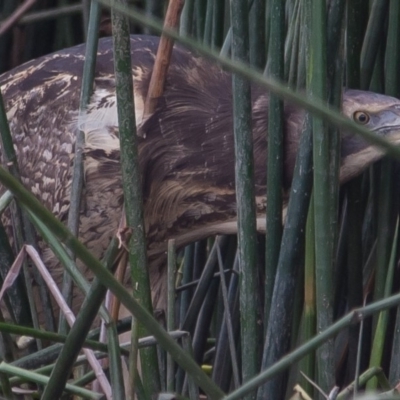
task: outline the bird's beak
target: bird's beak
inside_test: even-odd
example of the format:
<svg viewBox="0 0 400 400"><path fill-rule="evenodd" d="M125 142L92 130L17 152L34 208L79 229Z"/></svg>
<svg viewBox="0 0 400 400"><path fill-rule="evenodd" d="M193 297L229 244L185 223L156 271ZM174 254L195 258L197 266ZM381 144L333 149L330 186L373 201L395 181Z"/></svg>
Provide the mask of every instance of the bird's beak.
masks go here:
<svg viewBox="0 0 400 400"><path fill-rule="evenodd" d="M381 135L386 136L390 140L393 135L400 136L400 104L396 104L377 113L371 115L371 121L370 123L372 130Z"/></svg>

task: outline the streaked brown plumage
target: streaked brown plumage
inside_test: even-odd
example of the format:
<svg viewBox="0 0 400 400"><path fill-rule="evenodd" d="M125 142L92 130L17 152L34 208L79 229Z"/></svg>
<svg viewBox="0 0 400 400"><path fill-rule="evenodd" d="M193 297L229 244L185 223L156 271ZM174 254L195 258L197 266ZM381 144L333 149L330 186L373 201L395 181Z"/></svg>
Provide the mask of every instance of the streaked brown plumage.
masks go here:
<svg viewBox="0 0 400 400"><path fill-rule="evenodd" d="M232 109L231 76L214 64L179 46L175 47L164 94L154 114L146 122L142 121L143 105L158 43L157 37L135 36L131 39L136 115L139 128L140 163L143 175L143 188L150 269L154 291L159 294L163 283L163 261L168 238L175 237L179 246L215 233L231 233L236 231L236 203L234 185L234 153L232 127ZM82 129L86 135L85 164L85 186L81 213L80 238L98 258L103 254L120 221L123 199L119 161L119 145L111 39L102 39L99 45L94 94L86 116L78 117L79 94L84 57L84 46L78 46L32 61L1 76L0 83L19 159L23 182L61 221L66 221L68 212L75 131ZM358 110L370 114L370 121L365 125L396 142L400 141L400 102L396 99L367 92L347 91L344 96L343 113L352 118ZM259 230L265 229L266 155L267 145L266 141L268 94L258 87L252 87L256 199ZM341 182L347 181L380 157L382 153L355 136L345 136L342 145ZM290 105L285 105L285 187L290 186L304 112ZM49 249L43 249L44 260L59 282L62 271Z"/></svg>

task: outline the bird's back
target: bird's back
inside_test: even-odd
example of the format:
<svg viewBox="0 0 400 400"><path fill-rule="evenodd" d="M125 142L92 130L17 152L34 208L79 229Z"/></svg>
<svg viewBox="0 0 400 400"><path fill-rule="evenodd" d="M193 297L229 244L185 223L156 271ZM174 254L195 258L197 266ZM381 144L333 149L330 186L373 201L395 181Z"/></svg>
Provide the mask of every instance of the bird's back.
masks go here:
<svg viewBox="0 0 400 400"><path fill-rule="evenodd" d="M136 118L138 127L140 161L143 179L144 208L150 260L155 270L153 275L162 274L159 269L168 238L177 237L178 246L219 231L235 231L234 161L231 86L230 75L217 66L182 47L175 45L164 93L154 114L143 122L143 107L158 44L158 38L147 36L132 36L131 40ZM85 132L85 185L81 203L80 238L96 256L101 257L117 229L121 217L123 198L120 172L118 128L113 61L112 38L99 40L93 96L85 114L78 114L85 47L81 45L34 60L0 76L0 85L17 155L22 181L59 220L66 221L68 214L75 138L78 128ZM265 127L259 126L255 142L260 161L256 166L258 191L264 194L265 184ZM59 283L63 271L51 251L43 246L43 258ZM265 106L265 96L257 102L260 113ZM260 196L259 208L261 213L265 206L265 196ZM221 224L228 224L226 229L220 228Z"/></svg>
<svg viewBox="0 0 400 400"><path fill-rule="evenodd" d="M158 44L158 38L147 36L132 36L131 42L136 118L139 129L139 148L142 171L146 221L150 247L166 240L167 235L180 235L192 226L228 220L235 216L234 169L234 153L232 127L232 107L230 75L214 64L180 46L175 46L164 94L153 116L143 122L143 106ZM99 41L94 93L86 115L78 116L79 100L85 49L83 45L64 50L27 63L0 77L0 82L24 184L61 220L66 220L68 210L75 136L78 129L84 130L86 138L85 163L85 195L82 202L82 218L88 217L88 221L81 221L82 234L86 242L91 235L96 242L96 235L111 237L116 229L114 214L121 209L122 195L119 166L119 146L112 45L111 37ZM255 133L256 163L256 181L258 192L263 193L265 186L265 115L256 125ZM266 110L266 98L257 94L254 100L260 113ZM258 208L264 208L262 198ZM195 237L180 240L185 243Z"/></svg>
<svg viewBox="0 0 400 400"><path fill-rule="evenodd" d="M151 36L131 36L131 42L135 105L146 229L151 278L157 292L164 272L161 265L169 238L175 238L178 246L218 233L236 233L236 207L231 76L217 65L180 46L175 44L164 92L153 114L143 120L143 109L159 39ZM80 238L96 256L101 257L117 229L122 213L123 196L120 169L120 158L112 44L111 37L99 41L94 87L94 92L86 112L81 116L78 112L85 48L82 44L29 62L1 76L0 84L17 154L23 183L62 221L66 221L68 215L75 137L78 130L84 131L86 141L84 152L85 184L81 201ZM252 86L252 118L256 199L259 227L265 227L268 95L262 88ZM289 186L297 153L304 112L286 103L284 110L284 188ZM382 123L394 124L388 113L389 108L398 103L396 99L359 92L350 92L345 97L343 112L351 118L356 110L368 111L369 100L374 99L383 110L376 112L371 120L380 130ZM344 144L351 144L351 151L342 160L350 162L341 165L346 180L355 175L381 156L381 152L370 152L367 144L357 139L345 139ZM59 282L63 271L52 253L43 247L43 259ZM352 159L359 149L369 152L353 169Z"/></svg>

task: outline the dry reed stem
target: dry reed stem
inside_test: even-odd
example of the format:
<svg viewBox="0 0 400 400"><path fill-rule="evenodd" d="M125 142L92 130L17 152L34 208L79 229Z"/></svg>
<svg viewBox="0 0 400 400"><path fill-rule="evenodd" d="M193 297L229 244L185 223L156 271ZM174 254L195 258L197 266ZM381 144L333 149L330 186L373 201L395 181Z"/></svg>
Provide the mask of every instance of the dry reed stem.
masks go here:
<svg viewBox="0 0 400 400"><path fill-rule="evenodd" d="M160 40L155 62L144 107L143 121L150 115L153 113L157 105L158 98L162 96L164 90L164 86L171 58L174 40L163 35L162 35ZM184 1L182 0L170 0L165 18L164 29L177 29L179 24L180 15L183 7Z"/></svg>
<svg viewBox="0 0 400 400"><path fill-rule="evenodd" d="M71 327L74 323L76 318L72 311L67 304L58 287L40 257L36 249L30 245L24 245L15 260L11 268L4 281L8 286L4 285L0 293L0 301L4 292L15 279L22 266L24 260L27 255L29 256L38 269L61 311L65 316L66 320ZM108 400L112 400L112 393L110 384L104 373L102 368L95 356L93 351L88 349L82 349L87 358L89 363L94 371L97 379L101 387L103 392Z"/></svg>

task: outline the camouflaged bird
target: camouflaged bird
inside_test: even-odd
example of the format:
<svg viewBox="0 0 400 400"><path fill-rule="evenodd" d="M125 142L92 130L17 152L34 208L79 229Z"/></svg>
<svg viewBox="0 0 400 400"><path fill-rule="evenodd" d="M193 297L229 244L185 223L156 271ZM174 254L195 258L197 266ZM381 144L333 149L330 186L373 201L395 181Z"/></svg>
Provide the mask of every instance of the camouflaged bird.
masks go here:
<svg viewBox="0 0 400 400"><path fill-rule="evenodd" d="M236 232L236 199L235 194L231 75L216 65L181 46L175 45L164 93L154 113L146 121L142 121L144 103L159 40L149 36L132 36L131 40L136 122L140 128L138 134L150 274L156 304L162 297L163 288L166 284L164 263L167 240L174 237L178 247L213 234ZM101 257L117 230L122 211L123 197L121 179L117 113L111 37L99 41L94 92L86 114L82 117L78 116L79 100L85 48L80 45L29 62L1 76L0 82L23 182L59 220L66 221L68 215L75 136L79 128L85 133L86 140L84 168L85 174L85 186L81 202L80 231L79 237L97 257ZM400 141L400 102L393 98L361 91L348 91L344 93L343 106L344 114L396 143ZM253 85L252 92L255 180L258 230L265 230L268 92ZM382 156L382 152L355 136L345 136L342 142L341 183L358 174L370 164ZM305 112L289 104L285 104L284 176L285 188L290 185ZM50 250L42 247L43 258L58 283L61 279L62 268Z"/></svg>

